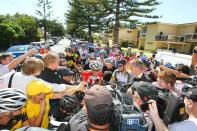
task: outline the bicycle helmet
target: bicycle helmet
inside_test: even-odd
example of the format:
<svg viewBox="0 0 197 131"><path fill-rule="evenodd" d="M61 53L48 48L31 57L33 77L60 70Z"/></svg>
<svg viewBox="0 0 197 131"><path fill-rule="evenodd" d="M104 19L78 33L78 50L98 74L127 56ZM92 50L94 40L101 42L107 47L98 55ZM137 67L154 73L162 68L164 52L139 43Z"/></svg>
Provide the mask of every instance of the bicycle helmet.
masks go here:
<svg viewBox="0 0 197 131"><path fill-rule="evenodd" d="M0 89L0 113L4 112L15 111L21 108L25 103L27 99L26 95L21 91L17 89L13 88L7 88L3 89Z"/></svg>
<svg viewBox="0 0 197 131"><path fill-rule="evenodd" d="M101 49L99 53L101 54L99 55L104 54L106 55L106 51L102 49L102 51Z"/></svg>
<svg viewBox="0 0 197 131"><path fill-rule="evenodd" d="M119 50L115 50L115 55L121 55L121 51Z"/></svg>
<svg viewBox="0 0 197 131"><path fill-rule="evenodd" d="M71 48L65 48L65 52L71 52L72 51Z"/></svg>
<svg viewBox="0 0 197 131"><path fill-rule="evenodd" d="M99 62L97 61L92 61L92 63L91 61L89 66L91 70L100 70L101 68L101 66Z"/></svg>
<svg viewBox="0 0 197 131"><path fill-rule="evenodd" d="M174 69L173 65L169 62L167 62L167 63L163 65L168 68Z"/></svg>
<svg viewBox="0 0 197 131"><path fill-rule="evenodd" d="M81 106L78 100L76 100L78 99L72 96L66 95L65 95L61 98L60 103L60 105L63 109L64 110L68 113L73 113L74 114L78 112L80 110Z"/></svg>
<svg viewBox="0 0 197 131"><path fill-rule="evenodd" d="M71 48L76 48L77 47L76 44L78 43L74 42L71 44L70 43Z"/></svg>
<svg viewBox="0 0 197 131"><path fill-rule="evenodd" d="M105 62L108 64L114 64L114 59L111 57L107 58L106 57Z"/></svg>
<svg viewBox="0 0 197 131"><path fill-rule="evenodd" d="M90 56L91 59L96 59L96 55L93 53L91 53Z"/></svg>

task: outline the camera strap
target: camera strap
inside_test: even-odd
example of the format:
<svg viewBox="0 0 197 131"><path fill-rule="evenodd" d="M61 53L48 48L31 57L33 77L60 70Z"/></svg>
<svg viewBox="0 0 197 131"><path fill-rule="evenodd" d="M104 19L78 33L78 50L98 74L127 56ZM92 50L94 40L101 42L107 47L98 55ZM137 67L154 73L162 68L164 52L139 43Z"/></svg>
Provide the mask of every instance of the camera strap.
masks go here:
<svg viewBox="0 0 197 131"><path fill-rule="evenodd" d="M12 73L12 75L10 77L8 85L8 88L11 88L12 84L12 80L15 73L16 72Z"/></svg>

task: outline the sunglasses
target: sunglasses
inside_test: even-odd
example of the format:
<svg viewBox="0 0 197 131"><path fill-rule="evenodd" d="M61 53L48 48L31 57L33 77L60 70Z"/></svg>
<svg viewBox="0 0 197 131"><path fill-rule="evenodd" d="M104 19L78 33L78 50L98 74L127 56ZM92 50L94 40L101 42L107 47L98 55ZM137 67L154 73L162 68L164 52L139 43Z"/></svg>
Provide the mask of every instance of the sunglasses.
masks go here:
<svg viewBox="0 0 197 131"><path fill-rule="evenodd" d="M99 70L92 70L95 72L101 71Z"/></svg>
<svg viewBox="0 0 197 131"><path fill-rule="evenodd" d="M119 65L116 67L123 67L123 65Z"/></svg>

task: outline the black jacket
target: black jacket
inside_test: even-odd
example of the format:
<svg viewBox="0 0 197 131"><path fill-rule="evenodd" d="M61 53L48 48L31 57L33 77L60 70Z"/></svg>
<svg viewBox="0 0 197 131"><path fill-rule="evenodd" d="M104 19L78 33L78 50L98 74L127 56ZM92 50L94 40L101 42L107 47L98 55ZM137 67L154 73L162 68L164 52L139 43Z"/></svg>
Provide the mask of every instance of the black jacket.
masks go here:
<svg viewBox="0 0 197 131"><path fill-rule="evenodd" d="M45 67L41 74L37 77L40 78L48 82L53 83L60 84L64 84L64 82L62 78L58 75L56 70L52 70L46 67Z"/></svg>

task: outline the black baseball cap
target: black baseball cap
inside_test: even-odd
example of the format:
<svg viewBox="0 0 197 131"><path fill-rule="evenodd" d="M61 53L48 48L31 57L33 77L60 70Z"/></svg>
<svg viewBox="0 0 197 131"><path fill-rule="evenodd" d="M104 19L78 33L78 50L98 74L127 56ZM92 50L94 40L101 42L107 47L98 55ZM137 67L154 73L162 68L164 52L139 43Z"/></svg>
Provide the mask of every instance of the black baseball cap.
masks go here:
<svg viewBox="0 0 197 131"><path fill-rule="evenodd" d="M143 101L146 102L152 99L155 100L159 99L158 98L158 92L156 88L150 83L146 82L142 82L143 81L139 82L134 82L132 85L132 87L138 94Z"/></svg>
<svg viewBox="0 0 197 131"><path fill-rule="evenodd" d="M126 61L123 59L117 61L117 66L119 66L126 65Z"/></svg>
<svg viewBox="0 0 197 131"><path fill-rule="evenodd" d="M185 96L189 99L191 99L193 101L197 102L197 88L193 87L195 88L192 88L188 89L188 91L183 95Z"/></svg>
<svg viewBox="0 0 197 131"><path fill-rule="evenodd" d="M74 74L74 72L67 68L63 67L62 67L58 69L57 73L62 76L73 76Z"/></svg>

